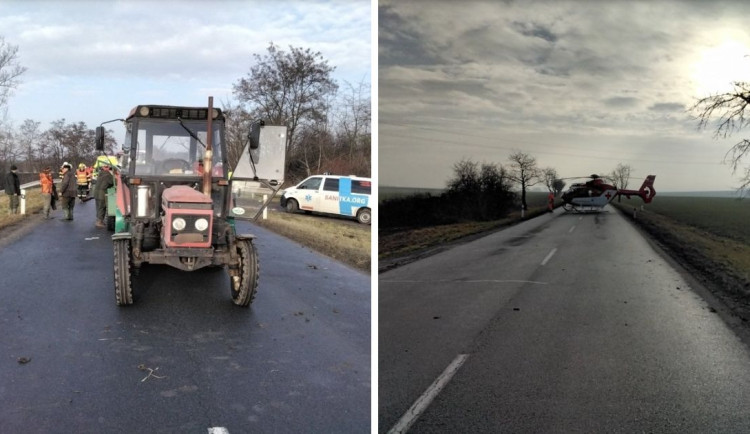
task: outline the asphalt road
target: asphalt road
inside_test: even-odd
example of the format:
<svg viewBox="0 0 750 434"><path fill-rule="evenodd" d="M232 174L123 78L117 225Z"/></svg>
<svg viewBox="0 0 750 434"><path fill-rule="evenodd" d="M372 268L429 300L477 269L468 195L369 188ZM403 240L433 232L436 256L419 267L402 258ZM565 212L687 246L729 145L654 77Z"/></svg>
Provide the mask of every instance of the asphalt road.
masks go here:
<svg viewBox="0 0 750 434"><path fill-rule="evenodd" d="M179 432L206 433L209 428L224 428L230 433L356 433L371 432L370 277L256 226L238 222L238 231L256 233L261 269L258 295L249 309L234 306L230 300L228 277L224 271L206 270L183 272L164 266L145 266L134 281L135 305L117 308L113 286L113 254L109 231L94 228L94 203L76 204L74 222L62 221L58 210L56 219L42 222L30 232L4 245L0 251L0 433L174 433Z"/></svg>
<svg viewBox="0 0 750 434"><path fill-rule="evenodd" d="M750 432L750 350L717 313L717 307L698 295L699 289L661 257L634 227L614 210L596 215L563 214L559 211L379 275L379 432L585 432Z"/></svg>

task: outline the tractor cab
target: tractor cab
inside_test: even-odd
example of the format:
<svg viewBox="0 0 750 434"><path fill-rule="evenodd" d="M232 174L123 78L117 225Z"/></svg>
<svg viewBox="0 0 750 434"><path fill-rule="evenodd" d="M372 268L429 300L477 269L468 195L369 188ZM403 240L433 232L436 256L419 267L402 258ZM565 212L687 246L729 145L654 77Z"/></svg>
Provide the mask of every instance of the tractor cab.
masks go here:
<svg viewBox="0 0 750 434"><path fill-rule="evenodd" d="M191 271L210 266L226 267L231 277L232 297L235 304L246 306L252 301L257 283L257 260L252 235L235 233L235 219L256 219L283 185L286 126L267 126L262 122L253 123L239 165L250 169L229 173L224 116L220 109L212 107L212 97L208 107L185 107L154 105L135 106L124 121L126 133L121 166L115 175L114 199L108 203L116 204L114 229L115 259L115 287L118 304L132 304L130 271L145 263L164 264L187 271ZM100 125L96 132L97 150L103 150L104 130ZM235 199L237 191L243 191L243 200Z"/></svg>

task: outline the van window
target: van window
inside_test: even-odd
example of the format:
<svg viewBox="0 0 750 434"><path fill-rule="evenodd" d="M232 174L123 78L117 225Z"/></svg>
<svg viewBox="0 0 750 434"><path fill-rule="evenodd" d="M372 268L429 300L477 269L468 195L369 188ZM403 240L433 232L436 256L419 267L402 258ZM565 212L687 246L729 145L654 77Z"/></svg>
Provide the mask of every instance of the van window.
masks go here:
<svg viewBox="0 0 750 434"><path fill-rule="evenodd" d="M298 188L301 189L313 190L317 190L321 184L322 178L318 177L314 177L307 180L301 184L300 184Z"/></svg>
<svg viewBox="0 0 750 434"><path fill-rule="evenodd" d="M339 188L339 179L337 178L327 178L325 181L323 190L328 191L333 191L338 192Z"/></svg>
<svg viewBox="0 0 750 434"><path fill-rule="evenodd" d="M356 180L352 180L352 193L363 194L371 195L371 181Z"/></svg>

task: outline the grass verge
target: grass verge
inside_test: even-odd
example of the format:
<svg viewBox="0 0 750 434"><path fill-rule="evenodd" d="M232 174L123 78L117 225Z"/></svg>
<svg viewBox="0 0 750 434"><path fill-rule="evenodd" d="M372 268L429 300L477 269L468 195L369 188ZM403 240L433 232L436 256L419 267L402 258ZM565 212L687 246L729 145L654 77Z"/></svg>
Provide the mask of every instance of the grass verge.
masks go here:
<svg viewBox="0 0 750 434"><path fill-rule="evenodd" d="M369 273L371 264L371 225L353 224L349 221L343 222L339 219L320 216L313 216L302 214L291 214L283 212L269 212L267 220L258 220L259 225L303 245L362 271Z"/></svg>
<svg viewBox="0 0 750 434"><path fill-rule="evenodd" d="M741 300L750 302L750 245L741 241L722 236L651 211L637 211L635 223L657 241L673 257L678 259L681 264L696 274L710 288ZM615 207L632 220L632 206L615 204Z"/></svg>
<svg viewBox="0 0 750 434"><path fill-rule="evenodd" d="M409 262L409 257L417 258L422 256L426 252L448 246L458 242L468 241L479 235L483 235L488 233L514 224L523 220L519 212L514 212L504 219L485 222L468 222L420 228L398 228L390 230L379 230L378 239L378 248L379 266L381 270L390 268L404 262ZM524 219L535 217L546 212L546 207L531 207L527 212ZM404 261L398 260L406 257Z"/></svg>
<svg viewBox="0 0 750 434"><path fill-rule="evenodd" d="M32 215L40 212L43 207L43 203L40 188L26 190L26 214L24 215L19 214L11 215L9 213L9 196L3 192L5 191L0 191L0 220L0 230L6 229L22 222L27 219Z"/></svg>

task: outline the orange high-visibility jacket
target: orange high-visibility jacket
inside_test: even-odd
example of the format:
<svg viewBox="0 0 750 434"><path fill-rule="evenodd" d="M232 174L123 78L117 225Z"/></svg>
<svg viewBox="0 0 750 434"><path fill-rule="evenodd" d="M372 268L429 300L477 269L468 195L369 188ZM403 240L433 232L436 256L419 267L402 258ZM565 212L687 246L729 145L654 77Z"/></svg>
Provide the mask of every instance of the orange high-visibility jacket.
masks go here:
<svg viewBox="0 0 750 434"><path fill-rule="evenodd" d="M52 193L52 189L53 183L52 175L47 173L42 172L40 175L41 193L45 194L50 194Z"/></svg>
<svg viewBox="0 0 750 434"><path fill-rule="evenodd" d="M84 169L85 170L77 170L76 173L77 184L80 185L87 185L89 181L89 175L88 171Z"/></svg>

